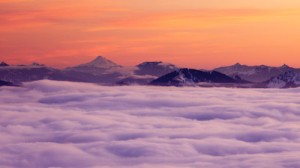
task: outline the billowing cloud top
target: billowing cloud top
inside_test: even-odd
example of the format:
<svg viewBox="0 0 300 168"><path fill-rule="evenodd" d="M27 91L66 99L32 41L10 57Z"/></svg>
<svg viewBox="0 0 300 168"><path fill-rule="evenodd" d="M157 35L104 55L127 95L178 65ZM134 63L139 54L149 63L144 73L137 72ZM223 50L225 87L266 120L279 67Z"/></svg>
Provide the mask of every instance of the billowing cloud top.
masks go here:
<svg viewBox="0 0 300 168"><path fill-rule="evenodd" d="M300 167L299 114L300 104L299 97L300 89L279 90L275 89L266 90L262 89L191 88L159 87L141 87L135 86L109 87L90 84L48 81L44 80L25 84L24 87L0 87L0 167L143 167L268 167Z"/></svg>

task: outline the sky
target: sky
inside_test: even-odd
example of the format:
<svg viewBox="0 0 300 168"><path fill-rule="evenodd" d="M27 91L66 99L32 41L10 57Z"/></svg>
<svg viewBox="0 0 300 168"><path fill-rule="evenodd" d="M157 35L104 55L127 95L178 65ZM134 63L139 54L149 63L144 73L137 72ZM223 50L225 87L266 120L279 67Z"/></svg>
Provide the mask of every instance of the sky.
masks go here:
<svg viewBox="0 0 300 168"><path fill-rule="evenodd" d="M2 168L17 167L65 167L80 168L84 167L125 168L196 168L200 167L217 168L229 167L238 168L249 167L278 168L299 168L300 143L300 111L299 88L293 89L248 89L226 88L174 87L154 87L132 86L113 87L101 86L94 84L51 81L46 80L24 83L23 87L0 87L0 164Z"/></svg>
<svg viewBox="0 0 300 168"><path fill-rule="evenodd" d="M32 62L37 62L60 68L87 62L99 55L104 56L119 64L131 66L146 61L159 61L170 62L183 67L205 68L207 69L239 62L243 64L256 65L267 64L265 65L280 66L285 63L295 67L300 67L300 49L299 45L300 37L300 0L294 0L198 0L98 0L0 0L0 59L12 64L28 64Z"/></svg>

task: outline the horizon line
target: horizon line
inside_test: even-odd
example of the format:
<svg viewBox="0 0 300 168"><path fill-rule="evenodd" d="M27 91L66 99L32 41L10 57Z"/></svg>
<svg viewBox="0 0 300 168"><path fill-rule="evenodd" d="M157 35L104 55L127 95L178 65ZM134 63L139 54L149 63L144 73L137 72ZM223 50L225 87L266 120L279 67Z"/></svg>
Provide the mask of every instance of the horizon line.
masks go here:
<svg viewBox="0 0 300 168"><path fill-rule="evenodd" d="M100 55L95 57L94 58L87 62L83 62L78 64L73 64L75 65L61 67L61 68L38 62L39 61L34 61L28 64L10 64L7 62L3 60L0 60L0 64L3 63L8 64L8 66L31 66L35 64L37 65L49 67L57 69L64 69L68 68L73 67L84 64L89 63L95 60L100 57L101 57L114 63L123 67L134 67L139 65L143 63L152 62L157 62L166 63L174 65L179 68L188 68L190 67L182 67L170 62L160 60L144 61L134 65L123 65L119 64L114 61L110 59L105 56ZM275 66L276 65L260 64L248 64L240 63L238 60L237 62L230 64L224 65L220 65L211 69L200 68L189 68L191 69L196 69L213 70L219 68L233 66L239 65L240 66L248 66L253 67L255 66L259 67L260 66L264 66L273 68L277 68L284 67L284 66L296 69L300 69L300 67L293 67L285 63Z"/></svg>

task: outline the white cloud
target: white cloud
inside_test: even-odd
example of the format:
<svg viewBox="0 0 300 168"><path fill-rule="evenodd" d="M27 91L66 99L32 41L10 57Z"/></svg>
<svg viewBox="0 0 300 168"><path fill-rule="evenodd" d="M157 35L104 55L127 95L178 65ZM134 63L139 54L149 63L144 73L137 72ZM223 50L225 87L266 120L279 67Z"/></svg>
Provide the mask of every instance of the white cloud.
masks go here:
<svg viewBox="0 0 300 168"><path fill-rule="evenodd" d="M127 86L115 87L100 86L91 84L49 81L45 80L26 84L20 88L8 87L0 88L0 167L146 167L276 167L300 167L299 154L300 156L300 101L299 97L300 89L239 89L217 88L193 88Z"/></svg>

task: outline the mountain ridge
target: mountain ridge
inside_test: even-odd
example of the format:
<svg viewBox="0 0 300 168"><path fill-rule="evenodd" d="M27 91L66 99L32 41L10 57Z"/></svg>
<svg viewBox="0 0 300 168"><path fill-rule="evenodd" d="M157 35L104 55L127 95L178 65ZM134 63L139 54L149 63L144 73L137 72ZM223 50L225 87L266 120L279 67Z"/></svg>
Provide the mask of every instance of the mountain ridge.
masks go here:
<svg viewBox="0 0 300 168"><path fill-rule="evenodd" d="M163 76L171 73L176 74L184 72L181 76L187 79L191 78L187 71L198 74L197 80L191 80L189 84L193 85L200 82L212 83L216 83L219 81L200 80L200 70L202 73L203 77L207 77L208 73L219 73L228 77L236 83L243 84L256 83L260 87L274 87L276 82L274 81L289 81L290 76L285 73L289 72L293 72L295 77L300 74L300 70L289 66L285 64L279 67L275 67L263 65L254 66L244 65L237 63L233 65L216 68L211 71L197 69L183 68L177 67L176 65L159 61L146 61L131 67L122 66L102 56L98 56L89 62L77 65L60 70L42 64L34 63L30 65L10 65L4 62L0 62L0 80L11 82L15 84L32 81L46 79L68 81L83 82L96 83L110 85L133 85L131 84L147 85ZM284 87L299 87L297 82L293 85L281 86ZM281 85L277 85L275 86L280 87Z"/></svg>
<svg viewBox="0 0 300 168"><path fill-rule="evenodd" d="M200 83L229 83L237 83L235 84L245 83L244 81L240 81L232 78L226 75L216 71L206 71L193 69L187 68L182 68L178 70L170 73L159 78L151 82L152 85L167 86L191 86L196 85Z"/></svg>
<svg viewBox="0 0 300 168"><path fill-rule="evenodd" d="M233 76L237 75L243 79L252 82L257 83L261 83L266 81L272 78L291 70L296 71L300 71L299 69L293 68L285 64L279 67L277 67L262 65L253 66L243 65L242 65L238 63L230 66L225 66L217 68L214 69L214 70L225 74L229 76Z"/></svg>

